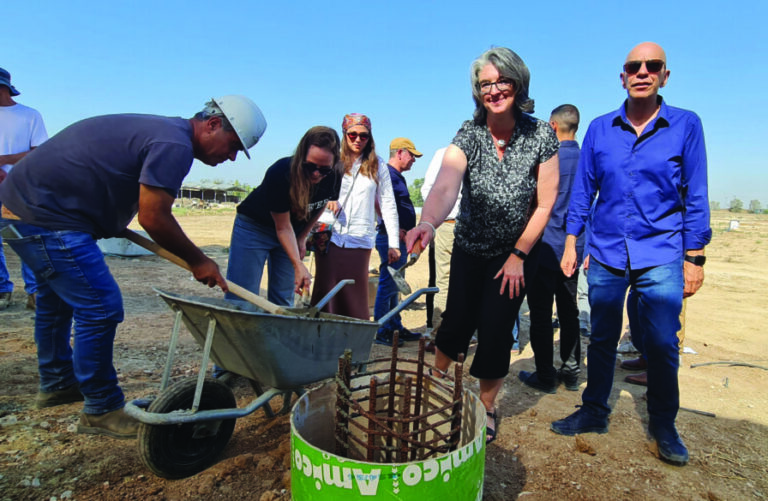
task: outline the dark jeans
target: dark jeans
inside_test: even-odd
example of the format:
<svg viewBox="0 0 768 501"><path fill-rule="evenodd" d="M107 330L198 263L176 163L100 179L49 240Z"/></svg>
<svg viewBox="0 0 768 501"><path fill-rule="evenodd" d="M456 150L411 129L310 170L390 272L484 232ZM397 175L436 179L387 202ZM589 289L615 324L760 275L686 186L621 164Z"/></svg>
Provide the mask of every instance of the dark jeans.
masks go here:
<svg viewBox="0 0 768 501"><path fill-rule="evenodd" d="M0 225L12 223L22 238L7 240L9 244L34 273L38 282L35 328L41 391L52 392L66 388L76 383L85 398L84 413L101 415L124 407L124 396L118 384L117 375L113 365L113 344L117 326L123 319L122 295L94 238L86 233L74 231L56 231L18 222L3 220ZM69 344L74 330L74 350Z"/></svg>
<svg viewBox="0 0 768 501"><path fill-rule="evenodd" d="M593 255L588 276L592 331L587 357L588 383L582 397L584 408L599 416L607 416L611 411L608 400L612 388L617 346L621 333L623 321L624 299L628 288L633 288L637 302L636 306L637 324L642 326L642 348L648 363L648 380L647 403L650 420L656 426L667 426L673 424L679 408L679 391L678 382L679 354L677 340L677 332L680 328L679 316L681 311L684 285L682 257L668 264L637 270L620 270L608 267L598 262Z"/></svg>
<svg viewBox="0 0 768 501"><path fill-rule="evenodd" d="M579 323L579 311L577 305L578 270L570 277L566 277L560 269L554 270L539 265L534 279L527 286L527 294L530 313L530 340L539 379L545 382L555 382L556 372L553 363L553 346L554 330L552 325L553 297L557 306L557 313L560 325L560 355L563 373L569 375L578 375L580 371L581 349Z"/></svg>

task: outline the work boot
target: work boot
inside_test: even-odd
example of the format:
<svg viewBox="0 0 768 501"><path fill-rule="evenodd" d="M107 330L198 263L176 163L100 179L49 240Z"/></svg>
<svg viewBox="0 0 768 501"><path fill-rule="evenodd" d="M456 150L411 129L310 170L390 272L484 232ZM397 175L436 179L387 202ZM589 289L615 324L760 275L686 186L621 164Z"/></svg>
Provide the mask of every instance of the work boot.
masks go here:
<svg viewBox="0 0 768 501"><path fill-rule="evenodd" d="M77 428L77 433L100 435L104 435L119 439L129 439L136 438L138 430L139 421L127 415L123 409L120 409L100 415L81 413L80 417L80 421Z"/></svg>
<svg viewBox="0 0 768 501"><path fill-rule="evenodd" d="M403 341L418 341L423 336L419 333L415 333L404 327L398 329L399 333L399 339Z"/></svg>
<svg viewBox="0 0 768 501"><path fill-rule="evenodd" d="M12 292L0 292L0 311L9 307L11 303Z"/></svg>
<svg viewBox="0 0 768 501"><path fill-rule="evenodd" d="M674 425L663 427L649 424L649 434L656 440L660 457L664 461L677 466L683 466L688 463L689 457L688 451L683 443Z"/></svg>
<svg viewBox="0 0 768 501"><path fill-rule="evenodd" d="M596 433L603 434L608 432L608 421L606 417L599 417L580 407L577 411L563 419L551 423L551 430L556 433L561 435L572 436L585 433Z"/></svg>
<svg viewBox="0 0 768 501"><path fill-rule="evenodd" d="M61 390L50 392L38 392L35 401L35 408L40 409L62 405L76 402L80 402L84 400L83 396L80 392L77 383Z"/></svg>
<svg viewBox="0 0 768 501"><path fill-rule="evenodd" d="M36 311L36 298L37 292L27 295L26 308L28 310Z"/></svg>

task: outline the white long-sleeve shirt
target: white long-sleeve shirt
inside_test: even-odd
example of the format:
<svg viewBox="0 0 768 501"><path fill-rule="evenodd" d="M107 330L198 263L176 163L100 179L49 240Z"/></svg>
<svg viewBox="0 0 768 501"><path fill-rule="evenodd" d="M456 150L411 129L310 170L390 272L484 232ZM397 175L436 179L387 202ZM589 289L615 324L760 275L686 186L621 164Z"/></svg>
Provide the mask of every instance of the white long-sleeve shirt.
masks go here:
<svg viewBox="0 0 768 501"><path fill-rule="evenodd" d="M387 233L389 248L399 249L399 223L396 204L387 163L379 156L378 177L378 184L374 180L363 175L357 175L361 165L360 157L355 161L349 173L343 176L339 200L341 211L333 229L331 241L339 247L373 249L375 244L377 217L374 203L378 201ZM330 211L326 210L319 221L329 224L333 222L334 216Z"/></svg>
<svg viewBox="0 0 768 501"><path fill-rule="evenodd" d="M426 172L424 182L421 188L422 199L425 201L435 182L441 167L442 163L447 147L444 147L437 150L430 163ZM452 219L456 219L459 212L459 209L462 196L463 183L462 182L456 202L450 212L446 217L446 220Z"/></svg>

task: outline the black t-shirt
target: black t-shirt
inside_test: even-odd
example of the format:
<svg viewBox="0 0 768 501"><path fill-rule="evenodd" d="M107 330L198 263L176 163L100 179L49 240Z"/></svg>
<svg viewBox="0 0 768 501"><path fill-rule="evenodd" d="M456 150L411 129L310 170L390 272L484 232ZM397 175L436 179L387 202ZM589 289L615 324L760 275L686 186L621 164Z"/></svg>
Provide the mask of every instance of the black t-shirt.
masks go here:
<svg viewBox="0 0 768 501"><path fill-rule="evenodd" d="M249 194L246 198L237 208L237 212L244 215L265 226L275 228L274 220L271 213L283 213L291 211L290 194L290 166L292 157L285 157L275 162L266 172L262 183ZM338 200L341 184L341 176L335 171L325 177L317 184L312 186L312 190L310 198L308 219L299 221L295 215L291 213L291 223L295 232L300 233L306 226L308 222L316 213L324 208L328 201Z"/></svg>

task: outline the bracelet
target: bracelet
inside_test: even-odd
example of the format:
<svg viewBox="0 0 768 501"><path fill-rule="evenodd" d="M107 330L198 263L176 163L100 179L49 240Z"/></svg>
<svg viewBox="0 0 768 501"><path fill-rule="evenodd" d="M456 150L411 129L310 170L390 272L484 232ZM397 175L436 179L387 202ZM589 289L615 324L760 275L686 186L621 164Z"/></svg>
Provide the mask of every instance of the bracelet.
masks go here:
<svg viewBox="0 0 768 501"><path fill-rule="evenodd" d="M525 261L525 260L528 256L526 253L514 247L510 253L518 257L521 261Z"/></svg>
<svg viewBox="0 0 768 501"><path fill-rule="evenodd" d="M423 220L419 222L419 225L424 224L428 225L431 229L433 233L433 236L436 235L436 229L434 225L427 221Z"/></svg>

